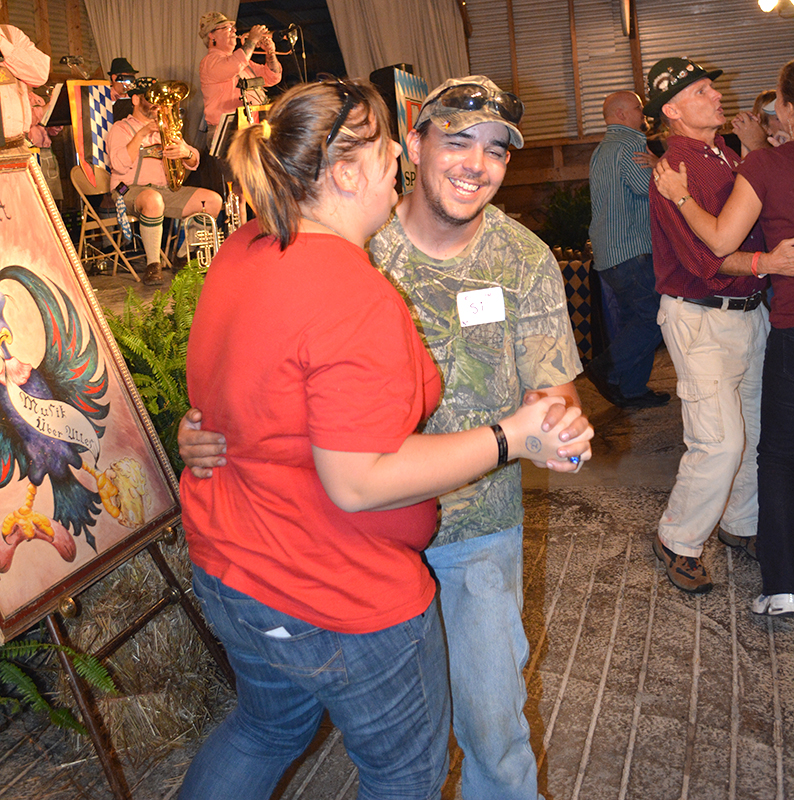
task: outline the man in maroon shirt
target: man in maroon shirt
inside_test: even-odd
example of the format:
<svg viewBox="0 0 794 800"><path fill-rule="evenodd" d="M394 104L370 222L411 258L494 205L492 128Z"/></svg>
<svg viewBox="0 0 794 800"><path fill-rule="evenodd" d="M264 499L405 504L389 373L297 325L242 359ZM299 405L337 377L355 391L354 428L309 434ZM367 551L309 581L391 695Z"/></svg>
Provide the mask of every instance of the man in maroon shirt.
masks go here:
<svg viewBox="0 0 794 800"><path fill-rule="evenodd" d="M679 210L693 196L701 207L717 216L732 190L738 157L716 132L725 122L719 94L711 83L723 73L707 70L685 58L666 58L654 65L648 75L649 101L644 108L645 116L661 117L670 129L666 159L676 169L686 163L689 195L674 203L661 197L653 184L650 188L651 227L657 290L661 296L659 320L664 340L676 369L687 450L681 459L675 483L652 546L674 586L691 593L707 593L713 585L700 557L705 542L718 524L720 540L729 546L741 548L754 557L757 520L756 450L760 429L759 412L764 348L769 325L767 311L761 300L766 284L765 273L794 274L794 239L783 242L771 253L766 253L760 230L754 228L739 250L725 258L717 257L692 233Z"/></svg>

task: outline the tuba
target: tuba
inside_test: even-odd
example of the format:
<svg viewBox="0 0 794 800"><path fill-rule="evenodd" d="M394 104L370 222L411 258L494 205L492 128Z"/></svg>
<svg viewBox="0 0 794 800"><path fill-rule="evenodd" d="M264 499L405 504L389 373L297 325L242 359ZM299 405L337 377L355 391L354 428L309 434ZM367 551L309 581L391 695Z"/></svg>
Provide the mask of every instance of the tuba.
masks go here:
<svg viewBox="0 0 794 800"><path fill-rule="evenodd" d="M164 148L180 139L183 125L179 107L179 103L189 95L189 88L186 83L179 81L158 81L146 91L144 97L151 104L157 107L157 120L161 139L161 143ZM163 156L163 164L168 184L171 191L177 191L182 185L186 176L186 169L181 159L170 159Z"/></svg>

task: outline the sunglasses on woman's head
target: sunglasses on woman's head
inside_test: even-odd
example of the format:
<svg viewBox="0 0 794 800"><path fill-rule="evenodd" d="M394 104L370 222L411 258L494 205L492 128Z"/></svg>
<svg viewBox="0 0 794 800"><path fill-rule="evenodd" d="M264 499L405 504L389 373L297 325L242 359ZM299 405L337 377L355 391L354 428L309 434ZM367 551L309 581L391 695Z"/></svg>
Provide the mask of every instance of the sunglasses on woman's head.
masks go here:
<svg viewBox="0 0 794 800"><path fill-rule="evenodd" d="M336 87L342 96L343 102L335 121L330 130L326 138L326 148L330 147L345 123L353 107L359 102L363 101L363 98L357 87L337 78L323 80L322 82ZM319 175L322 164L322 150L319 151L318 160L315 176L315 181L319 179Z"/></svg>

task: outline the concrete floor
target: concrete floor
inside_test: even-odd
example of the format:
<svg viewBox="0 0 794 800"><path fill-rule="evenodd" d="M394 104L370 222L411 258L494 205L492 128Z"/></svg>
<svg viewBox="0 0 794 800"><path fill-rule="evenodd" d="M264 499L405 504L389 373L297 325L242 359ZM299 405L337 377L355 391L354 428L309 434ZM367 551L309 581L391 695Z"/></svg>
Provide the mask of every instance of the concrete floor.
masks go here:
<svg viewBox="0 0 794 800"><path fill-rule="evenodd" d="M749 612L749 601L761 590L757 563L728 550L712 536L703 555L717 585L709 595L694 599L671 586L653 555L650 545L683 449L678 399L661 409L624 411L607 404L583 377L576 383L596 432L593 459L576 475L556 475L528 466L525 470L525 618L532 651L526 674L530 698L526 709L540 766L540 784L547 800L778 800L794 796L794 621L757 618ZM63 735L30 714L0 721L0 800L88 798L102 800L111 796L91 749L85 745L77 756L64 746ZM356 772L346 756L338 731L325 726L303 762L293 768L277 794L284 800L353 800L356 792ZM135 800L175 798L182 776L199 743L192 741L140 763L124 765ZM92 278L103 305L116 306L131 278ZM652 383L654 389L675 392L675 374L666 352L658 352ZM458 798L461 754L453 742L450 774L443 798ZM218 719L234 700L222 687L218 694Z"/></svg>

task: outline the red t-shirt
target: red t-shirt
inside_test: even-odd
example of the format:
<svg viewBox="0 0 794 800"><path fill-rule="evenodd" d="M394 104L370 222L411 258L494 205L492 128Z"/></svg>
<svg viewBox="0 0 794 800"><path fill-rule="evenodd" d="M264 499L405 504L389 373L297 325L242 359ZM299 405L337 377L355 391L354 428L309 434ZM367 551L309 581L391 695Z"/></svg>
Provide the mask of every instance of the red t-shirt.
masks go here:
<svg viewBox="0 0 794 800"><path fill-rule="evenodd" d="M214 470L212 478L198 481L185 469L181 479L183 518L192 560L227 585L281 611L327 629L353 634L380 630L422 613L432 600L435 586L419 555L436 529L436 500L396 510L346 513L329 501L315 470L311 445L338 451L394 453L434 408L440 396L440 377L413 324L406 306L392 285L371 266L363 250L338 236L302 233L282 254L269 238L252 242L258 230L253 220L229 238L211 264L192 326L187 357L188 385L191 403L203 410L203 427L225 433L228 465Z"/></svg>
<svg viewBox="0 0 794 800"><path fill-rule="evenodd" d="M767 250L771 251L784 239L794 237L794 142L788 142L778 147L753 151L746 156L738 171L749 182L762 204L762 210L759 218L766 242ZM794 328L794 278L778 275L771 275L773 290L771 304L770 323L777 328Z"/></svg>

